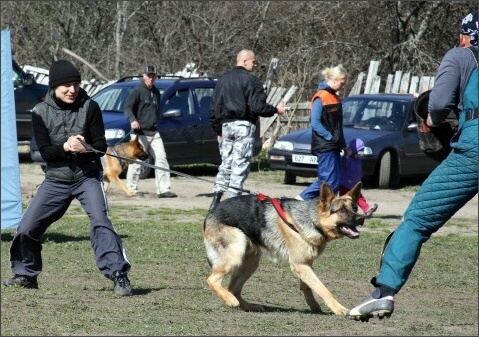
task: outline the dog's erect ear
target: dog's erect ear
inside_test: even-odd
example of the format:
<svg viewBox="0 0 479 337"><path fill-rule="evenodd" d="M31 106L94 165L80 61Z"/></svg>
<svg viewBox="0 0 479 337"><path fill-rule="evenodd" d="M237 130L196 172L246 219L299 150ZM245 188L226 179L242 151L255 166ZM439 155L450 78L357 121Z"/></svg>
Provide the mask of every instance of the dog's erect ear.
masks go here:
<svg viewBox="0 0 479 337"><path fill-rule="evenodd" d="M349 191L348 191L346 195L351 196L354 202L357 203L358 200L360 195L362 186L362 182L360 181Z"/></svg>
<svg viewBox="0 0 479 337"><path fill-rule="evenodd" d="M322 212L328 211L332 200L335 196L334 192L333 191L329 185L325 183L322 183L320 189L319 203Z"/></svg>

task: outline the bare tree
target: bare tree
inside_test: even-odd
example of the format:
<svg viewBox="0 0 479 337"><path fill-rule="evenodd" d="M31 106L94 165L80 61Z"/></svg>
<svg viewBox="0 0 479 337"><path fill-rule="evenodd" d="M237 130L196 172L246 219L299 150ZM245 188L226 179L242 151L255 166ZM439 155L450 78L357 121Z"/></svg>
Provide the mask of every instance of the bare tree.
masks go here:
<svg viewBox="0 0 479 337"><path fill-rule="evenodd" d="M15 58L21 63L47 68L53 60L71 57L63 52L64 48L84 59L108 78L113 79L138 73L139 68L146 63L154 63L162 73L176 72L192 61L200 72L216 77L234 65L235 56L240 49L249 48L254 50L261 65L255 72L264 81L271 58L279 58L276 83L285 86L296 85L300 87L294 98L299 101L308 100L320 80L320 71L327 66L343 64L352 78L367 70L371 59L380 61L379 75L384 77L397 70L410 71L417 75L433 75L444 53L457 43L459 19L478 5L475 1L214 1L115 1L95 1L4 1L0 3L2 28L9 28ZM95 75L92 68L86 66L81 69L85 79ZM346 85L345 92L349 92L354 80Z"/></svg>

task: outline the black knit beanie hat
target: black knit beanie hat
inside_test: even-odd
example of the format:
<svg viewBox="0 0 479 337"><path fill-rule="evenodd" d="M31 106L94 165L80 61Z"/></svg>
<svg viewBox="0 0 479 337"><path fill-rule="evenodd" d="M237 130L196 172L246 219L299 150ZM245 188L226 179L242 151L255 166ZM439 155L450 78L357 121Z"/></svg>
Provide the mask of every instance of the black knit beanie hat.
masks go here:
<svg viewBox="0 0 479 337"><path fill-rule="evenodd" d="M54 62L51 66L49 70L49 84L50 90L62 84L72 82L76 82L81 83L81 77L79 72L77 68L70 62L66 60L59 60Z"/></svg>

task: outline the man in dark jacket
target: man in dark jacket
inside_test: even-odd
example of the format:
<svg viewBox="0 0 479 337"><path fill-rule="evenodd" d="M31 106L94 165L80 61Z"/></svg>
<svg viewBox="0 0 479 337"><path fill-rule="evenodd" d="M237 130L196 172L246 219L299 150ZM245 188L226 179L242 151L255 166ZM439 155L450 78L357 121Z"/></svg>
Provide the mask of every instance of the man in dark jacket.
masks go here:
<svg viewBox="0 0 479 337"><path fill-rule="evenodd" d="M42 272L41 237L52 223L58 220L64 215L72 201L76 198L90 218L90 238L97 266L103 275L114 282L114 293L120 296L131 295L131 287L127 274L131 267L126 257L122 242L107 215L107 203L102 184L103 175L100 155L87 150L82 144L83 141L100 152L105 152L107 148L105 133L101 112L99 107L80 86L81 78L77 69L70 61L60 60L52 64L49 71L49 90L44 102L38 104L34 107L32 117L34 135L43 159L46 163L45 178L25 212L19 224L10 249L10 260L13 277L4 281L4 286L18 286L26 288L38 288L37 276Z"/></svg>
<svg viewBox="0 0 479 337"><path fill-rule="evenodd" d="M253 146L256 127L259 117L270 117L277 113L281 115L286 111L284 105L280 104L275 107L266 103L267 96L261 83L257 77L251 73L257 64L254 52L250 50L241 50L237 56L237 63L235 67L221 76L216 84L210 107L210 118L211 124L218 136L219 147L222 160L213 190L214 195L210 210L212 210L220 200L223 193L227 190L230 197L241 195L241 190L250 170L250 166L253 153Z"/></svg>
<svg viewBox="0 0 479 337"><path fill-rule="evenodd" d="M154 165L162 168L165 170L155 169L155 175L156 190L158 198L173 198L178 196L171 191L171 182L168 163L162 138L158 130L157 123L159 110L160 92L155 86L155 81L157 78L157 72L155 66L146 66L143 75L142 81L134 88L131 91L125 102L125 109L124 113L130 122L131 126L135 133L132 137L138 137L140 143L148 154L154 159ZM127 175L127 187L136 194L138 193L138 183L141 169L141 165L137 163L132 163L128 166Z"/></svg>

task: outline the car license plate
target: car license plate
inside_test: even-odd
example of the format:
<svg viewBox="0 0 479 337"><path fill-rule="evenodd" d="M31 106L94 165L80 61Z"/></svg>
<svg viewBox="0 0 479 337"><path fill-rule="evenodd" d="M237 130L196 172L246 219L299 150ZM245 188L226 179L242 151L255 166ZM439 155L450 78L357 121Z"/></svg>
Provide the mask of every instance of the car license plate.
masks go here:
<svg viewBox="0 0 479 337"><path fill-rule="evenodd" d="M317 157L315 156L307 155L303 155L293 154L292 156L292 160L294 163L309 164L313 165L317 165Z"/></svg>

